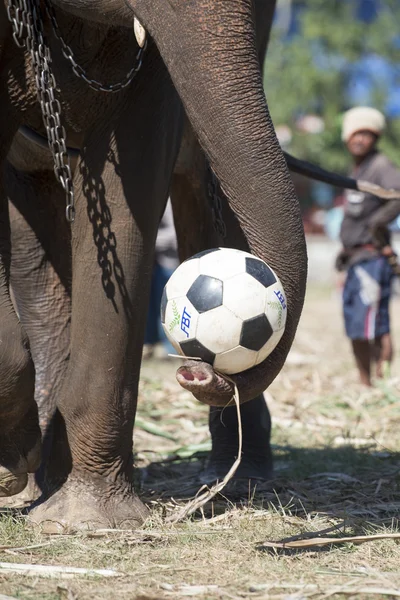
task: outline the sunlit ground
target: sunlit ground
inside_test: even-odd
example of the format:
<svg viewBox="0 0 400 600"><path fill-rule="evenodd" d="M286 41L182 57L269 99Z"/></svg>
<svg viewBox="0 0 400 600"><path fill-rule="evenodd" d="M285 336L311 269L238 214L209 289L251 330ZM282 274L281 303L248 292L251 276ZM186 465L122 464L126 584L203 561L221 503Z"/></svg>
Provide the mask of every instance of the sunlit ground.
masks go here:
<svg viewBox="0 0 400 600"><path fill-rule="evenodd" d="M343 334L339 299L332 289L312 286L309 291L296 341L285 368L266 394L273 418L276 478L236 505L220 496L200 513L174 526L164 520L197 491L196 475L204 463L209 447L207 408L199 405L174 382L175 361L147 361L143 367L135 445L143 495L153 509L152 516L140 531L132 532L108 532L46 537L31 529L23 519L5 515L0 523L1 562L115 569L120 575L114 578L75 576L71 579L16 575L0 572L0 591L12 597L28 600L41 599L91 600L97 598L151 599L196 597L200 600L234 598L274 599L331 598L393 598L400 595L400 552L399 539L373 540L363 544L348 543L286 551L270 550L262 546L263 542L322 535L334 537L397 532L400 509L400 353L396 355L391 379L379 383L370 391L359 386L348 343ZM400 348L400 302L397 298L392 307L394 336Z"/></svg>

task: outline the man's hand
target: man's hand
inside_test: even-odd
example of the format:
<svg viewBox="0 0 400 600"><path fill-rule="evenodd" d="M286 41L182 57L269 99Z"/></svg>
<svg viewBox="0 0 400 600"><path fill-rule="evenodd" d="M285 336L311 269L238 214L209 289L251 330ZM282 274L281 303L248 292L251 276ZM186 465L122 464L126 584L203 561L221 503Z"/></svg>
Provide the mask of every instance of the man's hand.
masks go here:
<svg viewBox="0 0 400 600"><path fill-rule="evenodd" d="M400 276L400 265L397 261L397 257L398 258L396 253L390 245L386 245L380 250L381 254L387 258L390 265L395 275Z"/></svg>
<svg viewBox="0 0 400 600"><path fill-rule="evenodd" d="M380 251L383 256L390 257L396 254L393 249L390 245L385 245Z"/></svg>
<svg viewBox="0 0 400 600"><path fill-rule="evenodd" d="M349 258L348 252L343 248L338 254L335 261L335 266L336 270L340 272L346 270L347 263Z"/></svg>

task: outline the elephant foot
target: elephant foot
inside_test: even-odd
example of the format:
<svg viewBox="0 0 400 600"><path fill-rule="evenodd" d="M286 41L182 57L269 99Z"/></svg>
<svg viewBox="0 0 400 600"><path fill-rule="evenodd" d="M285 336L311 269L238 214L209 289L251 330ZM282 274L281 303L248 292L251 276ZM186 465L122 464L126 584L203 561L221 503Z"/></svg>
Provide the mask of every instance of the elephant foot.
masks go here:
<svg viewBox="0 0 400 600"><path fill-rule="evenodd" d="M242 459L242 460L234 476L231 481L240 480L244 482L251 480L255 482L266 482L271 480L273 476L273 468L272 461L270 461L263 459L259 461ZM214 460L210 460L205 468L200 474L200 480L202 484L209 485L222 480L228 472L234 461Z"/></svg>
<svg viewBox="0 0 400 600"><path fill-rule="evenodd" d="M272 462L261 462L242 460L234 476L227 484L221 493L223 496L231 501L249 500L253 498L257 492L261 492L272 478L273 474ZM222 481L232 465L232 462L216 461L210 461L200 476L200 483L210 487L218 481Z"/></svg>
<svg viewBox="0 0 400 600"><path fill-rule="evenodd" d="M261 395L244 404L240 408L243 441L241 462L226 491L230 488L235 488L235 495L239 488L243 488L245 494L248 494L249 489L271 480L273 473L273 458L270 444L271 424L270 415L264 397ZM223 410L211 407L209 417L209 424L212 441L212 449L206 468L201 475L201 483L209 485L224 478L236 459L239 445L237 412L235 407L229 407Z"/></svg>
<svg viewBox="0 0 400 600"><path fill-rule="evenodd" d="M41 435L38 423L36 404L33 410L28 412L18 427L0 436L0 497L7 497L16 495L24 490L28 482L28 473L33 473L38 469L41 459Z"/></svg>
<svg viewBox="0 0 400 600"><path fill-rule="evenodd" d="M93 530L105 528L134 529L140 527L150 512L133 491L130 485L126 484L119 486L99 479L89 478L82 479L70 476L62 487L46 500L34 507L29 514L29 520L35 525L40 526L42 533L65 533L80 530Z"/></svg>
<svg viewBox="0 0 400 600"><path fill-rule="evenodd" d="M27 478L27 484L25 488L19 493L10 497L4 497L0 499L0 508L21 508L26 507L30 505L39 498L41 494L40 489L36 482L34 474L30 473Z"/></svg>

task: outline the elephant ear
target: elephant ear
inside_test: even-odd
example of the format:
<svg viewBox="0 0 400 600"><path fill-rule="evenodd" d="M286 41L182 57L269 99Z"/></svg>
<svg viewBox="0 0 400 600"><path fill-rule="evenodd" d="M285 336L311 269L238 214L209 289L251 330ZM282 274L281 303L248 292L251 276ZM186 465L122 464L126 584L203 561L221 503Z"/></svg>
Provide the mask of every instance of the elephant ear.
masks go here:
<svg viewBox="0 0 400 600"><path fill-rule="evenodd" d="M145 45L147 37L147 34L145 29L142 25L137 17L135 15L134 20L134 31L136 40L140 48L143 48Z"/></svg>

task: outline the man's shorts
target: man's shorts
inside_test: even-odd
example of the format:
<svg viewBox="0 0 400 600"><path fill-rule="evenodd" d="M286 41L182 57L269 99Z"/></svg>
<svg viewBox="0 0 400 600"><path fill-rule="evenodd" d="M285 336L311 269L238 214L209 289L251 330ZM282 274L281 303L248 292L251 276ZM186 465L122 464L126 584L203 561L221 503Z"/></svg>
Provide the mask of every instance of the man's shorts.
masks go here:
<svg viewBox="0 0 400 600"><path fill-rule="evenodd" d="M343 292L343 307L346 333L349 338L355 340L372 340L390 332L389 311L389 303L393 273L386 257L378 257L352 265L348 272Z"/></svg>

